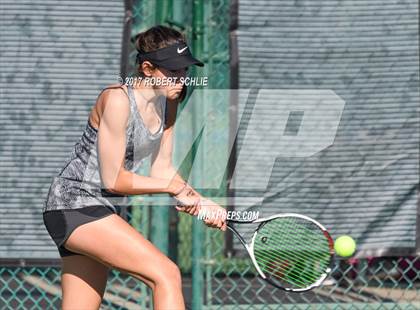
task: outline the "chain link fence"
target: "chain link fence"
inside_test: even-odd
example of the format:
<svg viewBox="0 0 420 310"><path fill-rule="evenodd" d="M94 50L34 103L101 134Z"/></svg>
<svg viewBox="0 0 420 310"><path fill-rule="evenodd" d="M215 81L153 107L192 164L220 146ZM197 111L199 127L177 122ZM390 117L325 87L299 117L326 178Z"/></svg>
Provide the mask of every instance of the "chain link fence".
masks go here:
<svg viewBox="0 0 420 310"><path fill-rule="evenodd" d="M59 267L35 267L4 267L0 268L0 309L60 309L61 305L61 290L60 281L61 271ZM109 274L109 278L107 287L101 307L101 309L147 309L151 303L150 297L145 289L133 278L117 271L113 270Z"/></svg>
<svg viewBox="0 0 420 310"><path fill-rule="evenodd" d="M247 259L225 258L219 245L219 237L213 233L207 246L211 249L208 253L212 253L205 262L207 266L206 283L206 293L203 299L204 305L211 309L420 309L420 290L419 274L420 260L416 257L380 258L345 260L334 260L332 273L322 286L311 291L303 293L290 293L275 288L259 278Z"/></svg>
<svg viewBox="0 0 420 310"><path fill-rule="evenodd" d="M417 257L383 258L343 261L335 261L332 275L322 287L303 294L287 293L272 287L260 279L246 259L225 258L219 245L220 237L215 233L208 233L214 242L214 246L208 246L214 253L202 262L206 267L206 293L202 295L204 308L213 309L420 309L419 280L420 261ZM60 267L0 267L0 309L59 309L61 300ZM138 281L120 272L114 270L109 273L109 279L101 309L147 309L151 304L151 295L148 289Z"/></svg>

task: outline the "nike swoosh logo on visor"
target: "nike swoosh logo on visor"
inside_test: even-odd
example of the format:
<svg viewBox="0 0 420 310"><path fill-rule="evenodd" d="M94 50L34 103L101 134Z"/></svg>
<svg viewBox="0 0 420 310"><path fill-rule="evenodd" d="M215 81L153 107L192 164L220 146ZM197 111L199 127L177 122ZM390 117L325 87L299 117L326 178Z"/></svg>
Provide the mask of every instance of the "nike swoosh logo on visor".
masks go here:
<svg viewBox="0 0 420 310"><path fill-rule="evenodd" d="M178 55L179 54L180 54L188 48L188 47L188 46L181 49L177 48Z"/></svg>

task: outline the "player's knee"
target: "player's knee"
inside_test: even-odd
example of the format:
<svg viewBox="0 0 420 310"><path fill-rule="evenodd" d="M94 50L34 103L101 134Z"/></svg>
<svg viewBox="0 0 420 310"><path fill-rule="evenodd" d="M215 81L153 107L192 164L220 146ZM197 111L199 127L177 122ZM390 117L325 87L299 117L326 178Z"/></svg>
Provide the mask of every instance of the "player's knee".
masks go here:
<svg viewBox="0 0 420 310"><path fill-rule="evenodd" d="M169 287L173 289L182 287L182 281L181 274L180 270L176 264L172 262L168 262L164 267L165 268L161 268L161 272L159 272L159 276L155 284L162 286Z"/></svg>
<svg viewBox="0 0 420 310"><path fill-rule="evenodd" d="M180 287L182 282L180 269L178 267L175 263L171 262L169 262L167 267L165 271L166 276L167 280L171 286L176 286Z"/></svg>

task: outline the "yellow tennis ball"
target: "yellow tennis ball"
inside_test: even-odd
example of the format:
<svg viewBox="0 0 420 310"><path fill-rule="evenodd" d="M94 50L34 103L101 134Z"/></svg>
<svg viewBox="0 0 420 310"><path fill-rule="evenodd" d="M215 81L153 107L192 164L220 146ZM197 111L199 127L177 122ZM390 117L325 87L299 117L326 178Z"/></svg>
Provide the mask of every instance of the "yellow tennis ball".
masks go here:
<svg viewBox="0 0 420 310"><path fill-rule="evenodd" d="M345 236L341 236L335 240L334 245L334 249L337 255L344 257L348 257L353 255L356 249L356 244L352 237L344 235Z"/></svg>

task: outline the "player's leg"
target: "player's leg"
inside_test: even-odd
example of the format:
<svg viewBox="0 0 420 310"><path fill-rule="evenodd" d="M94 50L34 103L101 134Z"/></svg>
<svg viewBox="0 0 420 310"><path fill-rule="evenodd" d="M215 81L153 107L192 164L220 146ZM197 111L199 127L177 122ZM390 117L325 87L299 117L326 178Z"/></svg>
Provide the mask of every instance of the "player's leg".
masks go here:
<svg viewBox="0 0 420 310"><path fill-rule="evenodd" d="M181 277L179 269L173 262L162 253L150 242L124 220L120 217L116 215L111 215L99 220L82 225L75 229L65 243L65 247L70 251L86 255L110 267L129 273L149 285L153 291L154 309L184 309L185 305L183 299Z"/></svg>
<svg viewBox="0 0 420 310"><path fill-rule="evenodd" d="M66 256L62 258L62 272L61 276L62 296L62 310L73 309L99 309L103 296L106 285L108 273L108 268L102 264L88 257L80 255L74 255L70 256Z"/></svg>

